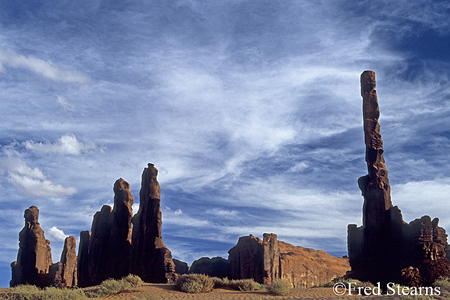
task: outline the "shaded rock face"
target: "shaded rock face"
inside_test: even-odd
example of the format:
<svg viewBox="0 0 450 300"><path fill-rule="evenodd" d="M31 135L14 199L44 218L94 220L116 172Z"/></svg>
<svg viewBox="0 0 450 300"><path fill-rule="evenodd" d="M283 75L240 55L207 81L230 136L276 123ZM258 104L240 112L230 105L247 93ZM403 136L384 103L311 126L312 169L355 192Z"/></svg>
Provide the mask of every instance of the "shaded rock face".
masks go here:
<svg viewBox="0 0 450 300"><path fill-rule="evenodd" d="M80 234L80 241L78 253L77 265L78 285L81 287L85 287L89 285L89 259L88 255L89 251L89 247L91 236L91 231L82 231Z"/></svg>
<svg viewBox="0 0 450 300"><path fill-rule="evenodd" d="M12 279L9 286L15 286L21 284L30 284L42 287L51 285L50 268L52 264L50 242L44 238L44 232L38 223L39 210L36 206L32 206L24 212L25 224L19 235L19 249L17 259L17 261L11 264L12 270Z"/></svg>
<svg viewBox="0 0 450 300"><path fill-rule="evenodd" d="M70 287L77 286L77 257L75 249L76 247L76 241L75 237L71 236L66 238L60 262L52 265L51 270L51 274L53 285L59 287Z"/></svg>
<svg viewBox="0 0 450 300"><path fill-rule="evenodd" d="M263 266L264 254L263 241L252 235L239 237L238 244L228 251L229 255L230 269L230 275L231 279L253 279L259 283L263 283Z"/></svg>
<svg viewBox="0 0 450 300"><path fill-rule="evenodd" d="M108 276L105 271L106 270L108 247L108 242L110 230L110 219L112 215L111 206L104 205L101 210L94 215L91 231L91 237L88 252L88 271L89 285L95 285L99 284L104 280L108 278Z"/></svg>
<svg viewBox="0 0 450 300"><path fill-rule="evenodd" d="M173 261L175 265L175 273L178 273L176 274L181 275L189 273L190 268L189 267L187 263L179 260L177 259L173 259Z"/></svg>
<svg viewBox="0 0 450 300"><path fill-rule="evenodd" d="M228 260L220 257L208 258L210 257L203 257L193 262L190 269L190 273L195 274L204 274L212 277L225 278L229 278L229 271L230 265Z"/></svg>
<svg viewBox="0 0 450 300"><path fill-rule="evenodd" d="M132 206L134 201L130 189L130 184L121 178L114 183L114 209L106 205L102 207L101 211L96 213L92 224L91 235L87 252L87 258L89 285L95 285L100 283L104 280L110 278L118 279L130 274L130 263L132 216ZM84 279L80 281L80 286L85 286ZM85 266L80 266L85 273Z"/></svg>
<svg viewBox="0 0 450 300"><path fill-rule="evenodd" d="M132 246L131 263L132 273L138 275L146 282L165 283L176 279L175 270L175 265L173 262L171 253L168 248L164 245L161 234L162 223L160 201L160 187L157 179L158 171L153 164L148 164L148 168L144 169L142 176L140 195L140 204L138 213L133 217Z"/></svg>
<svg viewBox="0 0 450 300"><path fill-rule="evenodd" d="M352 269L350 276L365 281L380 282L384 284L391 282L397 282L413 285L430 285L438 276L446 276L450 273L446 254L447 236L444 229L438 226L439 220L425 216L408 224L404 222L399 208L392 205L388 175L383 156L383 146L378 119L380 114L376 90L375 73L371 71L365 71L361 76L361 92L363 99L363 111L366 152L366 159L368 170L368 175L362 177L357 181L364 197L363 214L363 227L358 227L352 223L348 228L348 247L350 264Z"/></svg>
<svg viewBox="0 0 450 300"><path fill-rule="evenodd" d="M345 275L350 269L348 260L343 258L334 257L323 251L294 246L278 240L276 234L264 234L263 240L250 235L239 239L238 244L229 251L230 273L231 279L240 279L251 278L260 283L269 284L275 279L284 279L291 282L292 287L310 287L321 283L328 282L334 278Z"/></svg>

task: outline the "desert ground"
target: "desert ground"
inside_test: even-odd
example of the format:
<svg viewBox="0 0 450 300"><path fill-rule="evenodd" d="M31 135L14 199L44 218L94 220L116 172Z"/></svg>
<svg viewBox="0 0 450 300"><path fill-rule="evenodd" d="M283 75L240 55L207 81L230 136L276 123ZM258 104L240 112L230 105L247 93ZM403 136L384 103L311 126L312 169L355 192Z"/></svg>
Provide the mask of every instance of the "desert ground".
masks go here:
<svg viewBox="0 0 450 300"><path fill-rule="evenodd" d="M338 296L333 293L333 289L328 287L300 288L292 289L288 295L284 296L279 296L273 295L262 289L249 292L235 290L224 288L217 288L208 293L192 294L181 292L176 289L175 285L167 284L156 284L146 283L140 288L134 291L121 292L121 293L100 298L92 298L95 299L120 300L145 300L144 295L154 295L146 299L182 300L193 299L226 300L239 299L276 299L280 300L293 299L313 300L324 299L362 299L366 300L373 299L416 299L414 298L400 298L397 296L388 296L384 295L378 296L370 296L350 295L346 294L342 296ZM450 298L450 288L442 288L440 296L434 296L433 299L445 300ZM99 288L97 287L83 288L86 294L93 293ZM0 289L0 299L8 292L9 288Z"/></svg>
<svg viewBox="0 0 450 300"><path fill-rule="evenodd" d="M336 296L333 292L333 288L324 288L320 287L314 288L304 288L292 289L288 295L284 296L279 296L273 295L265 290L258 290L249 292L239 291L229 289L215 288L211 293L191 294L178 291L174 285L164 284L144 284L144 285L139 292L125 293L121 293L116 295L105 297L109 300L126 300L130 300L136 295L150 293L159 296L159 299L175 300L198 299L223 300L242 299L277 299L281 300L290 299L319 300L317 299L350 299L354 298L369 299L398 299L398 296L366 296L352 295ZM443 300L450 296L450 290L443 289L441 295L433 298Z"/></svg>

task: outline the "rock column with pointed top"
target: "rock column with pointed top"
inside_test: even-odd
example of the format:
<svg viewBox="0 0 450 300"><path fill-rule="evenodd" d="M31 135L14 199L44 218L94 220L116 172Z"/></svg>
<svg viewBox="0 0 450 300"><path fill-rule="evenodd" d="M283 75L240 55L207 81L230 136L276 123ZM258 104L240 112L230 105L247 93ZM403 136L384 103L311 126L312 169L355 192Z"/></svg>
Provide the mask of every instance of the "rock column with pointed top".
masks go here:
<svg viewBox="0 0 450 300"><path fill-rule="evenodd" d="M44 233L38 221L39 215L39 209L35 206L31 206L30 208L26 209L24 214L25 224L19 235L19 249L17 259L17 261L12 263L12 279L9 285L14 286L22 284L29 284L41 287L48 286L51 284L50 270L52 263L50 242L44 238Z"/></svg>
<svg viewBox="0 0 450 300"><path fill-rule="evenodd" d="M447 242L447 236L444 229L438 226L439 220L425 216L408 224L404 222L399 208L392 205L390 193L388 174L383 155L383 144L378 121L380 114L376 90L375 72L366 71L361 74L361 94L363 98L363 110L364 130L368 175L359 178L358 183L364 197L363 212L363 226L358 228L355 224L348 225L348 241L349 261L352 269L350 277L364 281L381 282L383 286L389 282L397 282L410 285L429 285L440 276L448 276L450 270L446 256L445 249Z"/></svg>
<svg viewBox="0 0 450 300"><path fill-rule="evenodd" d="M108 251L107 256L108 260L105 273L111 278L120 278L129 274L131 270L130 265L131 244L132 232L132 219L133 215L132 206L134 202L133 197L130 191L130 184L121 178L115 182L113 190L115 194L114 201L114 208L112 212L113 218L110 226L110 234L108 242Z"/></svg>
<svg viewBox="0 0 450 300"><path fill-rule="evenodd" d="M68 287L72 287L77 286L77 257L75 249L76 247L76 240L74 236L70 236L65 239L64 246L60 262L56 263L52 265L51 269L52 285L63 288Z"/></svg>
<svg viewBox="0 0 450 300"><path fill-rule="evenodd" d="M143 170L140 194L140 204L138 213L133 218L132 247L131 261L132 273L138 275L146 282L165 283L175 279L175 265L173 262L171 253L168 248L164 245L161 234L162 220L160 202L160 187L157 179L158 171L153 164L148 164L148 167Z"/></svg>

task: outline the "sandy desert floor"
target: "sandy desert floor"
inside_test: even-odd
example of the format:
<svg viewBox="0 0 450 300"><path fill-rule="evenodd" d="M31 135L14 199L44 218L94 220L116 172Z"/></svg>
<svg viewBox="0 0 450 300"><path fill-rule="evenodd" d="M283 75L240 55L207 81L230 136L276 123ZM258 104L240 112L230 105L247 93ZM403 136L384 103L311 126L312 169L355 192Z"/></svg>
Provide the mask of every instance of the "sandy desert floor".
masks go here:
<svg viewBox="0 0 450 300"><path fill-rule="evenodd" d="M362 299L366 300L373 299L381 300L386 299L398 299L398 296L368 296L350 295L338 296L334 294L332 288L312 288L292 289L290 293L286 296L279 296L273 295L264 290L258 290L250 292L239 291L227 289L218 288L209 293L195 294L190 294L178 291L174 285L164 284L150 284L146 283L144 286L133 292L125 292L115 295L111 295L100 298L89 298L92 299L122 300L130 300L142 294L151 294L158 297L155 299L170 300L203 299L218 300L247 299L279 299L277 300L294 299L314 300L323 299ZM441 289L441 296L434 296L434 299L445 300L450 298L450 289ZM98 288L94 287L84 289L86 293L93 292ZM0 289L0 300L2 294L8 291L8 289Z"/></svg>
<svg viewBox="0 0 450 300"><path fill-rule="evenodd" d="M281 300L290 299L318 300L319 299L398 299L398 296L364 296L352 295L336 296L333 292L333 288L314 288L292 289L290 293L286 296L279 296L273 295L264 290L258 290L250 292L237 291L235 290L218 288L209 293L197 294L190 294L181 292L176 290L175 286L166 284L145 284L140 290L139 292L127 293L123 293L116 295L105 297L109 300L117 300L121 299L126 300L131 300L135 296L142 294L149 293L159 296L159 299L177 300L194 299L226 300L239 299L277 299ZM442 289L440 296L433 297L436 299L445 300L450 296L450 291L448 290Z"/></svg>

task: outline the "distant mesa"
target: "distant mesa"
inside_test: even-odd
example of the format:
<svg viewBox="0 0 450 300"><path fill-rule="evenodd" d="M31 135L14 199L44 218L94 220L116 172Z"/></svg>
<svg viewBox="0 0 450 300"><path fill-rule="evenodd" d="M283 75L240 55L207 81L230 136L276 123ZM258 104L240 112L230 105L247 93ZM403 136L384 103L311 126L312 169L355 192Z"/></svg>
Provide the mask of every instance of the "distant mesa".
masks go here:
<svg viewBox="0 0 450 300"><path fill-rule="evenodd" d="M378 119L380 114L376 90L375 72L366 71L361 74L361 92L363 99L363 113L368 175L359 178L358 183L364 198L362 227L352 224L348 226L348 249L351 268L350 277L365 281L386 283L395 282L412 286L428 286L441 276L450 276L450 267L446 255L447 235L444 229L438 226L439 222L438 217L433 220L428 216L424 216L409 223L404 222L399 208L392 205L388 175L383 154L383 146Z"/></svg>
<svg viewBox="0 0 450 300"><path fill-rule="evenodd" d="M190 268L190 273L197 274L204 274L212 277L225 278L229 278L230 276L229 272L230 264L228 260L221 257L217 257L211 258L207 257L203 257L194 261Z"/></svg>

